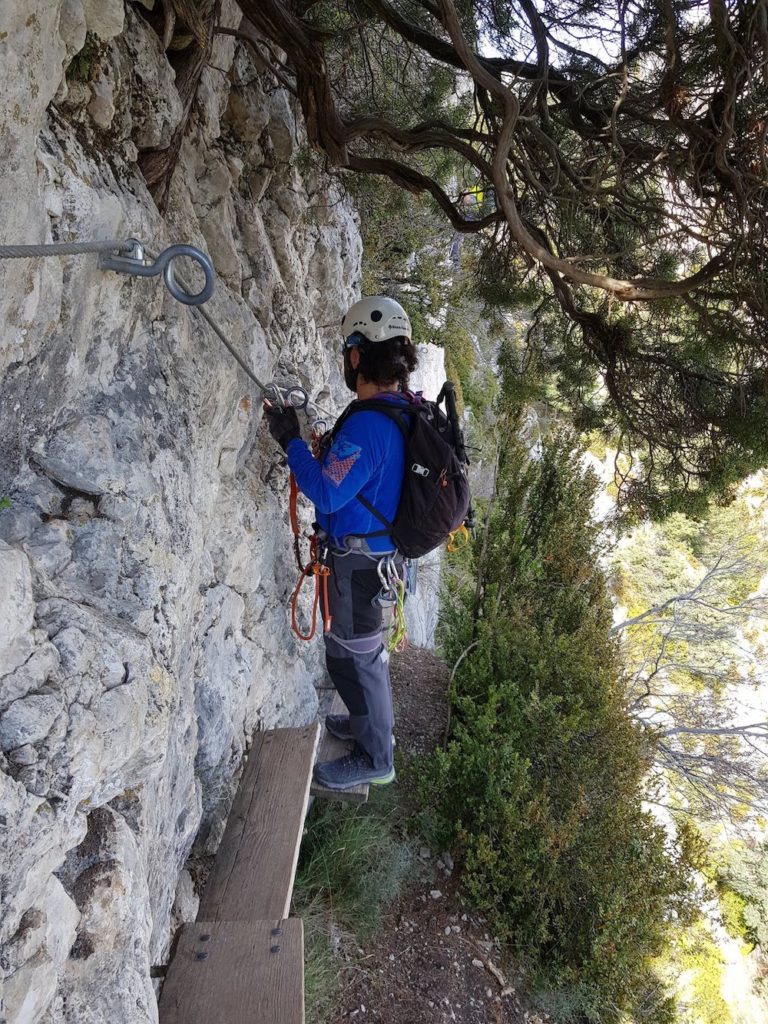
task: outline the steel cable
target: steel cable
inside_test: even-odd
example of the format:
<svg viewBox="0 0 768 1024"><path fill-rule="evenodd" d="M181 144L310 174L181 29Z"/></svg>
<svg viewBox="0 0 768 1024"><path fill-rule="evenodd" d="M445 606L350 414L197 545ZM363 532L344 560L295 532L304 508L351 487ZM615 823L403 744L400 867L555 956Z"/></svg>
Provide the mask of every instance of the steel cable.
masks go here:
<svg viewBox="0 0 768 1024"><path fill-rule="evenodd" d="M126 239L119 240L107 240L84 242L69 242L32 245L0 245L0 259L9 259L52 256L57 255L75 255L108 252L122 251L126 250Z"/></svg>
<svg viewBox="0 0 768 1024"><path fill-rule="evenodd" d="M41 257L123 252L131 250L130 240L116 240L112 239L83 242L66 242L26 245L0 245L0 259L16 259ZM247 364L230 342L215 320L200 304L195 309L205 320L215 334L248 377L252 380L264 395L268 395L274 386L263 383ZM192 294L186 280L173 268L173 275L181 286L188 294ZM327 417L332 415L307 397L307 403ZM156 255L148 251L147 254L154 260Z"/></svg>
<svg viewBox="0 0 768 1024"><path fill-rule="evenodd" d="M249 367L231 343L217 323L203 306L195 306L195 311L203 317L215 334L246 374L257 386L263 395L269 396L271 391L277 386L273 384L264 384ZM325 417L335 418L331 413L321 407L307 396L307 405L311 406ZM186 290L190 290L189 284L179 272L174 268L173 273L179 284ZM277 389L283 391L291 389Z"/></svg>

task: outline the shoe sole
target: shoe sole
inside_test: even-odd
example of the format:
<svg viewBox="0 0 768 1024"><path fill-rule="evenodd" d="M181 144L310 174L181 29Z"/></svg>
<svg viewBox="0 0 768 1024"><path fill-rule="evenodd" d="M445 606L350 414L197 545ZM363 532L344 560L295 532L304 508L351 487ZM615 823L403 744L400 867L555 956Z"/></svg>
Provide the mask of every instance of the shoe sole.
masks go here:
<svg viewBox="0 0 768 1024"><path fill-rule="evenodd" d="M333 736L341 741L345 741L352 742L353 738L351 734L347 734L343 733L339 730L332 728L326 724L325 727L328 732Z"/></svg>
<svg viewBox="0 0 768 1024"><path fill-rule="evenodd" d="M390 784L396 780L396 774L394 770L388 776L373 780L370 780L369 785L376 785L381 786Z"/></svg>

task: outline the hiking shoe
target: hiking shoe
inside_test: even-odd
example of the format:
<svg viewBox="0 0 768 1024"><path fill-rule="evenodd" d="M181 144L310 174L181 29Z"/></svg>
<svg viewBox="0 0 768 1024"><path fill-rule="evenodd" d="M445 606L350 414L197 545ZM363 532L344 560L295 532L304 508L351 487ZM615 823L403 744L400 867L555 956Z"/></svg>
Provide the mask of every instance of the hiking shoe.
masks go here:
<svg viewBox="0 0 768 1024"><path fill-rule="evenodd" d="M316 764L313 773L315 781L324 788L335 790L345 790L361 784L385 785L395 781L395 769L374 769L371 760L365 752L356 747L351 753L335 760Z"/></svg>
<svg viewBox="0 0 768 1024"><path fill-rule="evenodd" d="M332 735L340 740L351 742L354 738L350 726L350 720L348 715L328 714L325 719L325 727ZM394 734L392 740L393 748L396 743Z"/></svg>

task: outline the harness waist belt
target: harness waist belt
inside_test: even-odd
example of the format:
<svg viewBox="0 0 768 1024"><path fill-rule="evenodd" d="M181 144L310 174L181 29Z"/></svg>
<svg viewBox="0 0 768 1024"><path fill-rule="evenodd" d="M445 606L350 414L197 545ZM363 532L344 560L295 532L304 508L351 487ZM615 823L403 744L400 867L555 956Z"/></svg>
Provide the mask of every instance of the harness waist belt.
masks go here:
<svg viewBox="0 0 768 1024"><path fill-rule="evenodd" d="M362 637L350 638L341 638L331 630L326 636L343 648L353 654L368 654L373 653L379 649L383 642L384 629L375 633Z"/></svg>

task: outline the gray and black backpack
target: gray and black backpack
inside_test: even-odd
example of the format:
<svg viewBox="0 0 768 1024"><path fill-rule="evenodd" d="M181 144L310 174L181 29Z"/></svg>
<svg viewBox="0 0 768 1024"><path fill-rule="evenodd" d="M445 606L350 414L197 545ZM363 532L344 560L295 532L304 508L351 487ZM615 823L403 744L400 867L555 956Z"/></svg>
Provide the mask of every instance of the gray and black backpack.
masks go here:
<svg viewBox="0 0 768 1024"><path fill-rule="evenodd" d="M369 502L358 493L357 500L386 527L362 536L391 536L398 551L405 557L411 559L419 558L437 547L465 522L470 506L470 493L467 475L468 460L455 414L449 417L438 406L445 397L452 405L453 393L451 382L447 382L435 403L405 392L409 404L394 403L385 399L373 399L351 402L333 428L334 436L349 417L360 411L378 411L396 422L403 435L405 443L405 470L401 495L394 521L390 522Z"/></svg>

